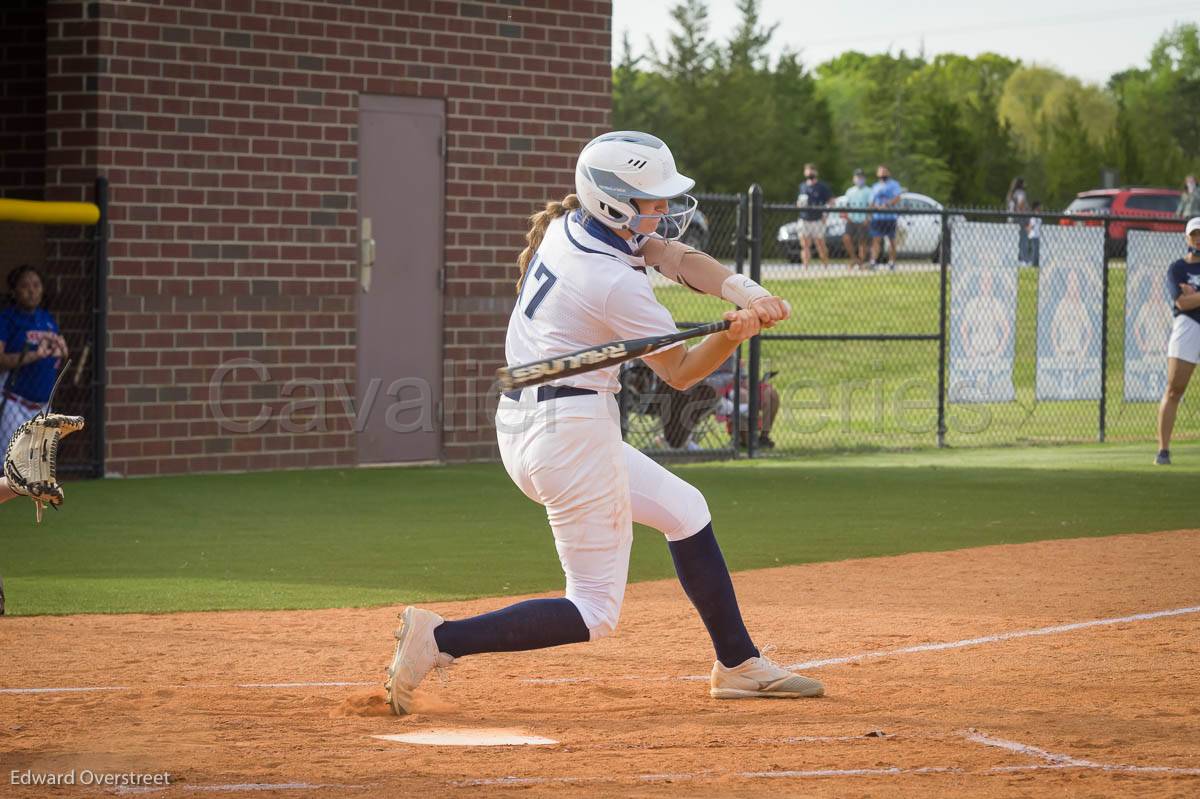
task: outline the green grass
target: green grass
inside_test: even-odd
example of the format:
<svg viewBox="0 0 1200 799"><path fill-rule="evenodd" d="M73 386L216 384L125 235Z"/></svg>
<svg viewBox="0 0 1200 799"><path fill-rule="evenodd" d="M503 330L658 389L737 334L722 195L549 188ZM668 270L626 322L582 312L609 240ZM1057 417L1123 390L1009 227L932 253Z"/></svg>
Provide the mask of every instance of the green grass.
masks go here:
<svg viewBox="0 0 1200 799"><path fill-rule="evenodd" d="M561 574L543 509L521 496L498 464L433 468L258 473L72 483L67 507L35 527L30 503L21 499L0 507L4 545L0 561L12 614L354 606L560 590ZM1200 473L1200 445L1181 445L1171 470L1149 467L1152 446L1110 445L1034 449L929 451L693 465L677 470L706 494L730 566L737 569L1045 539L1195 527L1196 515L1188 502ZM631 568L633 581L671 576L669 552L658 534L639 528Z"/></svg>
<svg viewBox="0 0 1200 799"><path fill-rule="evenodd" d="M880 449L932 447L936 445L938 366L938 342L834 342L763 341L764 370L780 370L773 383L782 396L781 411L772 435L784 451ZM764 281L768 288L792 302L794 317L774 332L816 334L937 334L940 275L935 271L917 273L876 273L864 276ZM1019 273L1014 376L1016 402L947 405L947 442L955 447L1097 441L1100 410L1097 402L1039 402L1035 399L1037 270L1023 269ZM1156 403L1126 403L1123 399L1125 269L1110 269L1106 436L1109 441L1153 441L1157 410ZM705 321L717 318L728 305L674 285L657 288L657 295L679 321ZM1195 439L1200 428L1200 411L1196 402L1184 402L1178 423L1179 437ZM720 428L712 428L701 443L715 447L723 444Z"/></svg>

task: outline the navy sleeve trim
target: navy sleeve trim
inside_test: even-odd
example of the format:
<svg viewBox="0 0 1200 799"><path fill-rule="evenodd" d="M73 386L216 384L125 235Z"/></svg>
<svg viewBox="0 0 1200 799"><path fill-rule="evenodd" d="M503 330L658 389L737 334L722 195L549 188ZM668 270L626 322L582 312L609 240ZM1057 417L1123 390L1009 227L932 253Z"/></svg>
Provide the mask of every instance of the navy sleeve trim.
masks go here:
<svg viewBox="0 0 1200 799"><path fill-rule="evenodd" d="M569 217L564 215L564 230L570 242L577 248L582 251L592 254L601 255L618 260L614 255L588 248L579 243L571 234L569 228Z"/></svg>

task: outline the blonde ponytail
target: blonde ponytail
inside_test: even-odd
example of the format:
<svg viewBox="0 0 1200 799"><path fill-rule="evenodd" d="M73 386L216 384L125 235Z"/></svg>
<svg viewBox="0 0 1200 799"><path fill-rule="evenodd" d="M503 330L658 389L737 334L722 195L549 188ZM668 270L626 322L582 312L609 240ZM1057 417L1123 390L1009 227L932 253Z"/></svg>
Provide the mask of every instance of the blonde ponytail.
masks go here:
<svg viewBox="0 0 1200 799"><path fill-rule="evenodd" d="M580 208L580 203L576 194L568 194L561 202L555 201L547 202L544 210L533 214L528 218L532 226L526 236L527 246L520 254L518 258L519 275L516 287L519 295L528 266L543 240L546 230L553 221L569 212Z"/></svg>

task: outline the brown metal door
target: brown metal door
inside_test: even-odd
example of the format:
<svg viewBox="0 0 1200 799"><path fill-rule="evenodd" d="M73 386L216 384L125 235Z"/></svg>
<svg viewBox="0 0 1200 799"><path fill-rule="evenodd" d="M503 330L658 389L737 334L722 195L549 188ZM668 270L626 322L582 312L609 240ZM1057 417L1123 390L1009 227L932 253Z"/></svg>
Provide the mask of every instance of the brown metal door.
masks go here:
<svg viewBox="0 0 1200 799"><path fill-rule="evenodd" d="M443 170L444 105L442 100L364 95L360 97L358 185L359 253L356 436L359 463L389 463L440 459L442 308L439 274L443 266L444 175Z"/></svg>

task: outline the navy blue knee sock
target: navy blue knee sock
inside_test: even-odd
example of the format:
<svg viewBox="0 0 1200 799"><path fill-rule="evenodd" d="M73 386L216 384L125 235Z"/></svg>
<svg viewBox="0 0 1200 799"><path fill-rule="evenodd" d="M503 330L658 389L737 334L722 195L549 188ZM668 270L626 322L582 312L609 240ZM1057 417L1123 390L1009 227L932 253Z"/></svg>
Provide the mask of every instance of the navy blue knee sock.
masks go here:
<svg viewBox="0 0 1200 799"><path fill-rule="evenodd" d="M440 651L455 657L486 652L521 651L589 641L589 631L576 605L566 598L529 600L489 613L457 621L447 621L435 628L434 635Z"/></svg>
<svg viewBox="0 0 1200 799"><path fill-rule="evenodd" d="M725 667L734 667L748 659L759 655L743 622L729 573L710 522L698 533L686 539L668 542L677 575L685 592L699 613L711 637L718 659Z"/></svg>

